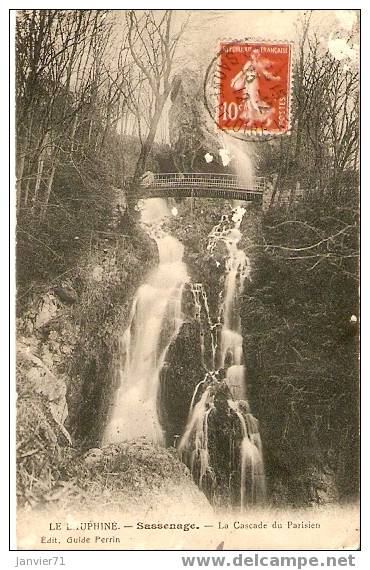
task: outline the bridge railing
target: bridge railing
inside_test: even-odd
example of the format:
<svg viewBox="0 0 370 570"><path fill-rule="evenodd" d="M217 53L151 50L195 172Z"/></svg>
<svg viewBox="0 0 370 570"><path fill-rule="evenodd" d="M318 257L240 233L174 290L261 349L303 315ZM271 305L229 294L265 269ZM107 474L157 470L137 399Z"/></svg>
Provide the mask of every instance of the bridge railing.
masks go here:
<svg viewBox="0 0 370 570"><path fill-rule="evenodd" d="M151 173L151 175L146 176L142 183L142 187L164 188L204 187L237 190L235 189L262 193L266 188L267 179L263 177L256 177L251 181L246 180L232 174L202 173L163 173L157 174Z"/></svg>

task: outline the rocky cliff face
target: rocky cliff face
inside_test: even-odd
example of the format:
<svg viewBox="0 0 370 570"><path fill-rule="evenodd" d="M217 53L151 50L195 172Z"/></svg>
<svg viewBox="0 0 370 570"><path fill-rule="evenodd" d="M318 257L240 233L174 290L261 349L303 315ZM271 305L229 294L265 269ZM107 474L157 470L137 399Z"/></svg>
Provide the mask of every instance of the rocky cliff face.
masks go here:
<svg viewBox="0 0 370 570"><path fill-rule="evenodd" d="M208 298L209 314L216 329L224 281L227 250L221 242L212 253L207 250L208 235L225 212L225 203L211 199L206 206L201 200L191 206L189 199L177 206L180 214L169 222L169 229L184 245L186 262L193 284L186 286L183 298L184 321L178 335L170 345L161 375L161 421L166 434L167 451L148 444L124 446L107 452L99 448L100 437L115 387L120 334L125 330L133 297L144 275L157 260L156 244L140 233L128 239L118 235L113 240L104 238L93 244L89 257L82 262L73 276L60 279L32 299L18 321L18 403L18 503L34 505L48 502L49 493L57 486L68 488L67 496L80 496L81 491L97 475L103 477L114 462L133 463L140 472L140 465L133 460L136 452L152 458L148 464L148 472L138 484L143 494L151 466L157 470L156 455L178 470L175 447L184 431L194 390L210 370L210 340L204 334L205 314L197 312L192 287L202 287ZM272 371L276 354L266 352L271 326L281 327L271 286L266 279L264 260L261 254L261 213L251 205L245 213L241 229L243 236L240 244L250 259L252 282L247 281L240 305L244 344L243 349L246 368L246 389L253 413L259 419L265 457L269 502L273 505L311 505L336 501L338 496L335 470L318 443L318 434L308 428L306 444L299 448L298 441L302 436L302 424L298 422L299 434L293 438L292 410L287 408L290 398L276 396L276 383ZM203 479L202 490L215 507L240 505L240 448L242 437L240 422L226 403L231 394L224 378L224 371L220 370L217 377L211 375L202 388L212 384L214 408L208 419L209 462L212 468ZM83 475L77 490L71 480L81 467ZM199 496L187 480L185 487ZM85 454L90 447L98 451ZM262 304L260 296L261 287L264 291ZM126 475L122 477L121 494Z"/></svg>
<svg viewBox="0 0 370 570"><path fill-rule="evenodd" d="M285 329L279 316L279 306L274 305L274 291L266 276L265 266L266 260L262 251L262 211L251 204L244 215L241 229L243 236L240 245L249 257L251 265L251 281L246 281L240 305L243 336L243 350L246 369L246 392L253 413L258 419L264 450L269 504L276 506L283 505L307 506L327 504L338 501L337 478L332 461L328 461L313 430L307 425L306 440L303 432L306 419L293 415L289 393L278 394L273 368L281 366L281 354L264 352L263 346L267 346L274 325L285 335ZM178 336L169 349L162 377L163 400L165 411L163 422L168 435L168 444L172 445L184 431L190 403L196 386L205 376L206 369L199 349L201 342L201 328L195 313L194 302L188 291L184 296L185 322ZM240 424L226 405L231 394L222 379L223 371L220 370L215 409L208 417L209 453L214 476L205 478L203 489L213 504L236 505L240 502L240 466L238 462L241 441ZM208 210L199 203L191 215L186 201L179 209L179 217L173 222L176 234L185 246L185 259L194 283L201 283L207 294L213 323L217 321L220 297L224 284L226 249L217 248L211 256L206 247L207 237L213 226L222 217L215 202ZM281 389L289 391L289 385L282 384Z"/></svg>
<svg viewBox="0 0 370 570"><path fill-rule="evenodd" d="M188 172L195 171L208 172L208 166L204 158L205 153L212 152L217 158L219 145L215 129L203 103L203 80L194 70L185 69L182 73L176 76L173 82L174 86L171 95L171 105L169 113L169 129L171 146L173 150L173 157L176 168L180 172ZM217 170L217 159L212 164L211 171Z"/></svg>
<svg viewBox="0 0 370 570"><path fill-rule="evenodd" d="M143 275L156 261L156 246L144 235L139 232L128 240L117 231L113 237L96 239L91 245L91 250L72 274L66 275L33 295L17 320L17 413L18 495L20 503L37 501L61 476L63 457L68 457L71 449L82 449L98 444L114 386L115 359L118 351L119 337L125 327L133 294Z"/></svg>
<svg viewBox="0 0 370 570"><path fill-rule="evenodd" d="M217 362L212 365L210 325L220 348L221 329L220 312L224 287L226 261L228 257L227 249L221 240L212 251L207 249L209 233L227 211L224 203L212 200L212 208L207 208L203 202L197 203L191 216L186 200L179 208L179 217L171 223L170 231L174 231L185 246L185 258L192 281L185 289L183 300L184 322L177 337L169 348L161 379L161 404L163 411L162 421L167 437L167 445L178 444L185 430L189 416L190 405L196 389L196 403L209 386L213 408L208 417L208 450L203 453L209 454L209 466L201 481L202 489L215 508L233 508L241 504L241 470L240 457L242 438L240 419L230 408L228 401L232 396L225 379L225 370L221 369L216 374ZM260 212L251 206L246 212L242 227L243 236L241 245L250 257L253 270L257 267L256 260L260 235ZM199 483L201 466L185 451L182 455L183 459L192 469L194 479ZM204 303L197 306L195 299L203 296L207 299L208 315ZM194 296L194 290L201 293Z"/></svg>

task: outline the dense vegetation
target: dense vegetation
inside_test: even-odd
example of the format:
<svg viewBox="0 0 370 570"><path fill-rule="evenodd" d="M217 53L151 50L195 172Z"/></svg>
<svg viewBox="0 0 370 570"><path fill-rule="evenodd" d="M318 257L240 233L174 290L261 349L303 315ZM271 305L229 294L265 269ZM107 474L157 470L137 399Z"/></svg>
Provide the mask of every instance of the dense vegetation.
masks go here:
<svg viewBox="0 0 370 570"><path fill-rule="evenodd" d="M317 497L308 497L311 488L322 485L324 498L328 484L325 479L335 479L341 495L348 497L358 491L358 301L357 218L352 189L347 203L336 207L325 205L320 197L299 204L287 214L285 208L272 211L265 216L263 228L265 243L254 280L245 292L242 316L248 367L247 375L253 409L260 420L265 443L269 477L276 495L286 495L286 500L295 500L304 493L308 500L315 501Z"/></svg>
<svg viewBox="0 0 370 570"><path fill-rule="evenodd" d="M243 319L251 399L254 410L261 422L263 438L267 445L268 475L272 483L271 493L291 502L304 495L307 502L325 500L335 479L339 495L348 497L358 492L359 459L358 454L358 295L359 291L358 256L359 217L358 173L358 70L354 63L345 65L323 50L317 37L310 31L310 15L302 21L300 50L296 65L294 96L294 130L290 138L265 145L259 154L259 171L274 173L269 209L264 214L257 272L245 295Z"/></svg>
<svg viewBox="0 0 370 570"><path fill-rule="evenodd" d="M215 138L207 126L206 112L198 105L191 117L189 100L202 91L198 74L174 73L174 53L182 32L171 35L171 17L167 11L159 26L152 11L125 14L126 30L114 51L109 43L117 29L109 11L32 10L19 12L17 23L17 226L18 336L26 348L18 361L18 490L21 502L31 501L68 475L75 453L96 444L107 412L119 350L119 334L125 327L135 289L156 259L154 247L138 226L132 205L139 176L146 170L161 171L197 168L222 171L220 160L204 166L204 153L215 148ZM270 497L272 503L309 504L353 496L358 486L358 82L356 66L336 60L311 32L309 18L303 19L295 69L293 130L290 137L258 144L253 149L257 174L268 176L271 186L264 213L252 211L243 227L243 244L253 260L253 280L245 289L241 307L248 386L253 412L260 422L265 451ZM185 259L194 282L202 282L207 291L212 316L216 318L222 274L206 250L208 233L231 204L215 200L186 201L168 227L185 246ZM172 422L168 445L185 422L195 378L203 373L196 350L194 330L183 328L167 359L177 364L171 372L184 380L181 390L173 380L173 399L164 421ZM53 397L37 375L48 381L50 370L65 383L69 412L65 425L73 438L75 451L67 450L68 438L48 406ZM170 99L171 144L158 142L156 136L165 104ZM150 59L146 57L147 33L153 45ZM40 315L47 304L50 315L41 322ZM184 344L180 359L175 353L180 342ZM136 467L131 448L127 454ZM29 347L36 360L27 357ZM184 402L180 414L174 408Z"/></svg>
<svg viewBox="0 0 370 570"><path fill-rule="evenodd" d="M112 12L104 10L22 10L17 13L16 58L17 209L18 213L17 236L18 250L17 263L19 291L18 304L27 299L28 293L40 284L75 270L81 256L88 254L92 242L109 234L113 214L121 215L135 185L130 182L143 173L145 168L162 169L171 156L167 146L154 140L162 110L172 88L171 69L173 54L179 38L170 36L171 12L166 12L159 26L155 27L154 14L149 11L138 16L134 11L126 12L125 26L119 26ZM159 52L154 59L145 60L143 53L149 37L155 50L164 42L166 36L169 53ZM129 222L124 219L120 232L127 234ZM139 58L142 62L142 69L133 63ZM165 76L157 80L158 69ZM156 77L156 90L150 91Z"/></svg>

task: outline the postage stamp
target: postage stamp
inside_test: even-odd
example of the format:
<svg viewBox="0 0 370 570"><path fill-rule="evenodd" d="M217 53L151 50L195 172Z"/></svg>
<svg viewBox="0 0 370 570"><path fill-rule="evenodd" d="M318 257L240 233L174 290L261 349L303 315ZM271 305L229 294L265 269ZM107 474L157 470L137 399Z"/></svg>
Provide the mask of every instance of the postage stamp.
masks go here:
<svg viewBox="0 0 370 570"><path fill-rule="evenodd" d="M216 107L216 123L218 128L225 131L255 136L280 135L289 133L291 122L292 49L291 43L286 43L262 41L233 41L221 43L218 58L216 70L218 78L218 103Z"/></svg>

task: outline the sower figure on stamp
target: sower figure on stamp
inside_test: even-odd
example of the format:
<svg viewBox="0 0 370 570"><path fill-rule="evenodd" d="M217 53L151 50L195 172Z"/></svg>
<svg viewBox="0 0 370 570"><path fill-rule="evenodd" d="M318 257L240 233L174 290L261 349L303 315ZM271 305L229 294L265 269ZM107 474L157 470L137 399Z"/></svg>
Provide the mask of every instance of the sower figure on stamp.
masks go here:
<svg viewBox="0 0 370 570"><path fill-rule="evenodd" d="M260 94L260 78L263 77L268 80L279 81L280 77L272 74L268 69L272 64L269 59L262 58L258 48L251 51L250 59L245 64L242 69L231 81L231 87L235 90L243 90L244 98L244 110L241 115L241 118L246 120L247 126L251 126L256 120L268 127L272 125L274 110L268 102L262 100Z"/></svg>

